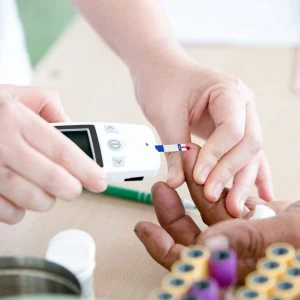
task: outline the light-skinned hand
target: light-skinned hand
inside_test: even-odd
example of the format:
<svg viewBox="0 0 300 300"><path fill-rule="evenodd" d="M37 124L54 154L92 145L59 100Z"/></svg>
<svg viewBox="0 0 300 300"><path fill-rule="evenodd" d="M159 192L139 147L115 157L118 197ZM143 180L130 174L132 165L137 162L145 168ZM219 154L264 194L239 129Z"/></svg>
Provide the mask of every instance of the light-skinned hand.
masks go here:
<svg viewBox="0 0 300 300"><path fill-rule="evenodd" d="M79 196L83 186L95 192L103 191L106 187L105 177L100 167L73 143L50 124L47 122L60 122L69 121L57 94L50 90L28 87L19 87L0 85L0 208L0 221L11 224L19 222L25 214L25 210L48 211L54 204L56 198L70 200Z"/></svg>
<svg viewBox="0 0 300 300"><path fill-rule="evenodd" d="M205 223L212 226L202 232L191 217L185 214L185 211L177 192L162 181L154 185L152 191L155 210L160 226L147 222L141 222L136 225L135 232L151 256L159 263L167 269L178 259L184 247L194 244L204 244L213 250L220 248L231 248L237 251L238 261L238 274L241 282L248 272L254 269L257 259L263 256L267 245L278 242L287 242L292 244L296 247L300 247L300 234L298 229L300 225L300 201L295 203L278 201L268 203L258 198L249 198L244 208L244 218L234 219L229 215L225 206L225 201L228 191L223 192L218 202L212 204L205 198L203 187L194 181L193 171L199 152L199 147L192 145L192 149L182 155L186 181L192 197ZM256 204L265 204L277 212L276 217L259 220L247 220Z"/></svg>
<svg viewBox="0 0 300 300"><path fill-rule="evenodd" d="M269 167L262 149L262 137L259 119L255 107L255 98L253 93L240 79L224 73L205 68L183 54L163 49L157 59L149 55L149 64L132 71L138 101L146 116L156 128L161 138L162 142L168 144L190 142L192 133L206 141L198 155L193 173L194 180L199 184L204 184L204 194L208 201L216 202L228 182L233 178L233 186L226 198L226 207L231 216L237 217L241 215L243 206L249 194L249 190L256 184L260 197L267 201L274 200L272 182ZM169 186L176 188L184 182L184 174L179 153L167 154L167 159L169 174L168 182Z"/></svg>

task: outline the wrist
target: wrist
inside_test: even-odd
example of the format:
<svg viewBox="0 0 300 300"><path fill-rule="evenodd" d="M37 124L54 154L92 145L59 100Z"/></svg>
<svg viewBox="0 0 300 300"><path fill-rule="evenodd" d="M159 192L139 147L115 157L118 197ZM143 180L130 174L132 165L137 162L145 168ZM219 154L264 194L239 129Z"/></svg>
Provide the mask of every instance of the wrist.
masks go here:
<svg viewBox="0 0 300 300"><path fill-rule="evenodd" d="M147 75L148 78L152 74L157 75L162 69L165 73L169 66L173 66L178 65L180 61L188 59L186 54L179 44L170 42L164 42L158 41L150 46L146 47L136 52L134 56L126 60L132 77L134 81L138 77Z"/></svg>

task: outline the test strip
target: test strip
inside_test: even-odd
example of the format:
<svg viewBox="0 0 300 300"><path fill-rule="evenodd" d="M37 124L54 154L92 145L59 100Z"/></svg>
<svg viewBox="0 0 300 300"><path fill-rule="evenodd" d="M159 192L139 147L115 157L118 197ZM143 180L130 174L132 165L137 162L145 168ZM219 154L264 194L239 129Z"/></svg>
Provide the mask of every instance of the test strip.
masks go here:
<svg viewBox="0 0 300 300"><path fill-rule="evenodd" d="M172 144L170 145L155 145L155 149L159 152L184 152L190 150L190 146L189 146L185 144Z"/></svg>

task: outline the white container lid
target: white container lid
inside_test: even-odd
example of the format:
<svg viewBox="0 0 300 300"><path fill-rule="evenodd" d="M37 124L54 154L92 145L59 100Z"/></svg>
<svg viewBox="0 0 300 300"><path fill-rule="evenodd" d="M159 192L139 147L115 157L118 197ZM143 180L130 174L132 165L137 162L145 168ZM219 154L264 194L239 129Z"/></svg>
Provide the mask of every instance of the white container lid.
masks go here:
<svg viewBox="0 0 300 300"><path fill-rule="evenodd" d="M93 273L95 266L95 250L96 248L94 239L87 233L83 231L75 229L60 232L56 235L50 240L46 254L46 260L52 261L61 265L68 269L76 275L80 282L90 277Z"/></svg>
<svg viewBox="0 0 300 300"><path fill-rule="evenodd" d="M252 216L249 218L252 220L256 220L268 218L276 216L276 212L272 209L271 208L264 205L260 204L255 206Z"/></svg>

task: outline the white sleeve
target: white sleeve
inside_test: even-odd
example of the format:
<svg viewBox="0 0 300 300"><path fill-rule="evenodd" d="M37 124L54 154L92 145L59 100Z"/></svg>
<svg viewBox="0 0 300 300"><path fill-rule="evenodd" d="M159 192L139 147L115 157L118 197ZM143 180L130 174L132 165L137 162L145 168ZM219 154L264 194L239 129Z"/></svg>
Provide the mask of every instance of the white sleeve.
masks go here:
<svg viewBox="0 0 300 300"><path fill-rule="evenodd" d="M26 47L23 29L15 0L0 0L0 83L20 85L27 85L31 83L32 69Z"/></svg>

